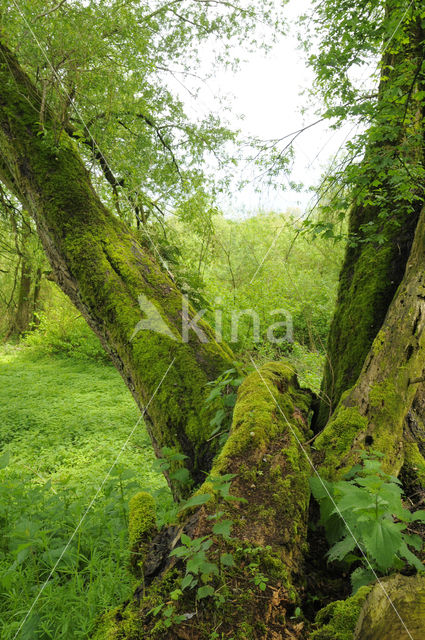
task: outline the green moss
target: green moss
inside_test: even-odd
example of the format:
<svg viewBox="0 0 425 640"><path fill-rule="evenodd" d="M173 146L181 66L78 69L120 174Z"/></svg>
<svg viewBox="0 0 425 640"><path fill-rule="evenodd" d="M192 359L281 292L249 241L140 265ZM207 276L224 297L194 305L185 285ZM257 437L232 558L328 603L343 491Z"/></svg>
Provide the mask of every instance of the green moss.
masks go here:
<svg viewBox="0 0 425 640"><path fill-rule="evenodd" d="M328 342L326 363L321 392L322 401L317 419L317 428L323 428L340 400L343 393L355 384L369 350L383 323L386 313L404 274L406 264L410 251L421 205L416 206L413 212L411 205L399 203L396 221L393 215L379 220L380 209L372 206L366 207L354 206L350 212L350 234L363 236L362 229L367 228L369 224L380 224L380 232L386 237L386 242L382 244L375 243L372 238L347 247L344 263L341 271L336 308L332 322ZM383 344L382 335L374 344L374 349L379 351Z"/></svg>
<svg viewBox="0 0 425 640"><path fill-rule="evenodd" d="M129 542L130 550L132 555L131 562L132 567L136 569L142 565L147 546L153 535L156 530L156 507L154 498L149 494L145 492L139 492L130 499L129 506Z"/></svg>
<svg viewBox="0 0 425 640"><path fill-rule="evenodd" d="M205 599L199 607L199 637L208 640L215 625L214 620L235 620L234 638L239 640L260 635L256 625L269 605L272 591L267 591L261 599L257 597L260 593L254 582L255 567L268 579L267 584L284 590L286 599L295 605L297 597L292 576L299 573L305 548L309 494L309 465L297 441L304 442L309 427L305 418L310 400L309 394L300 390L293 372L285 363L270 363L249 376L240 387L229 439L213 465L212 475L235 474L229 492L245 501L226 501L208 480L199 488L198 493L210 493L214 498L202 507L200 535L207 534L213 523L206 518L219 508L224 517L233 521L231 540L215 539L210 551L212 561L217 551L233 553L236 566L223 569L222 582L230 586L235 583L243 587L238 589L236 598L231 595L218 611L211 599ZM154 620L145 613L158 605L169 600L170 594L179 584L182 567L177 564L173 570L161 576L148 588L146 597L140 603L143 632L146 638L163 638L169 633L160 614ZM177 614L194 610L195 591L188 589L175 605ZM136 521L140 510L136 504Z"/></svg>
<svg viewBox="0 0 425 640"><path fill-rule="evenodd" d="M404 442L404 465L402 475L404 487L413 491L414 489L425 488L425 460L420 451L417 442Z"/></svg>
<svg viewBox="0 0 425 640"><path fill-rule="evenodd" d="M301 412L305 412L310 400L309 395L298 388L292 367L285 363L268 363L261 368L260 374L254 373L247 377L239 389L238 398L234 412L231 436L221 452L215 466L217 472L228 464L229 460L240 456L254 447L259 451L263 451L270 441L277 436L281 429L281 421L284 415L292 419L295 407ZM303 438L295 420L291 426L299 438ZM290 389L290 393L285 393L286 389Z"/></svg>
<svg viewBox="0 0 425 640"><path fill-rule="evenodd" d="M142 640L143 636L141 630L140 614L134 604L129 604L126 608L119 607L107 613L100 619L95 631L90 640Z"/></svg>
<svg viewBox="0 0 425 640"><path fill-rule="evenodd" d="M281 579L290 587L288 566L295 567L305 549L306 527L309 498L309 464L298 443L305 441L305 435L309 428L305 417L308 413L310 395L299 388L292 368L284 363L270 363L250 375L240 387L234 412L232 428L228 441L214 463L212 475L220 475L228 473L237 474L230 491L246 501L240 509L238 503L220 504L220 509L224 509L226 516L235 521L233 535L253 547L269 545L277 563L282 569ZM212 493L215 489L206 482L199 491Z"/></svg>
<svg viewBox="0 0 425 640"><path fill-rule="evenodd" d="M326 453L326 469L323 469L324 474L329 478L333 477L340 466L343 459L351 449L353 441L356 435L366 430L368 423L367 418L361 415L359 411L356 407L345 407L342 401L338 409L322 434L316 439L315 448Z"/></svg>
<svg viewBox="0 0 425 640"><path fill-rule="evenodd" d="M392 640L398 638L414 638L418 640L425 637L425 578L419 575L413 576L405 576L398 574L382 579L382 583L376 583L370 593L362 609L356 629L356 640Z"/></svg>
<svg viewBox="0 0 425 640"><path fill-rule="evenodd" d="M0 108L0 119L8 123L7 130L0 131L0 140L5 163L16 168L15 191L25 194L34 213L46 253L60 274L62 287L87 320L108 350L121 374L141 407L149 403L151 423L148 427L157 452L164 446L173 447L189 457L191 474L195 484L200 484L218 449L218 439L209 440L211 414L209 409L201 410L208 392L207 383L232 366L233 357L229 349L215 342L212 331L207 325L200 323L210 341L203 344L192 331L187 343L150 330L141 331L131 340L134 329L143 316L138 300L142 294L152 303L173 335L180 339L182 324L182 294L148 251L142 248L135 237L119 219L107 210L96 194L75 144L55 121L53 115L47 111L42 129L37 115L40 111L41 99L31 81L21 70L15 57L2 42L1 49L0 77L4 99ZM34 175L34 183L28 193L27 175ZM25 157L25 166L20 173L16 162ZM168 365L174 362L165 378Z"/></svg>
<svg viewBox="0 0 425 640"><path fill-rule="evenodd" d="M311 636L311 640L353 640L354 631L361 609L372 587L362 587L354 596L343 601L336 601L329 604L324 609L320 610L316 617L316 624L319 628L314 631Z"/></svg>

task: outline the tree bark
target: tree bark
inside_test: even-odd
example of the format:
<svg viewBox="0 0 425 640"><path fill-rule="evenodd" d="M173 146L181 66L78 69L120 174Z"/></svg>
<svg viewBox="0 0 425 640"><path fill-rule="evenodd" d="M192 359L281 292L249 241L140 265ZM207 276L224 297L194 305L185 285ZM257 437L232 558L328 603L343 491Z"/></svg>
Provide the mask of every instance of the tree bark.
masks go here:
<svg viewBox="0 0 425 640"><path fill-rule="evenodd" d="M403 280L389 308L384 322L365 360L359 377L354 386L343 395L338 406L328 424L315 442L315 448L325 456L324 466L330 476L341 475L341 470L351 466L358 455L358 450L367 448L384 453L386 468L397 476L404 462L405 448L403 436L405 419L417 392L417 381L422 378L425 354L425 209L423 209L416 230L415 237Z"/></svg>
<svg viewBox="0 0 425 640"><path fill-rule="evenodd" d="M34 217L41 241L58 283L82 314L99 337L141 409L149 405L145 418L157 455L163 446L174 447L189 457L187 462L194 484L199 484L210 467L217 448L217 439L209 440L211 411L203 408L208 383L233 365L231 350L215 342L212 330L202 321L198 322L202 336L190 330L187 342L182 339L182 296L168 275L161 270L151 255L143 249L123 223L106 209L94 191L88 173L79 157L74 143L65 132L58 130L53 115L46 112L42 129L40 123L41 99L34 85L22 69L2 38L0 45L0 178ZM135 331L143 317L147 313L151 324L139 331Z"/></svg>
<svg viewBox="0 0 425 640"><path fill-rule="evenodd" d="M315 422L318 430L323 428L337 406L342 394L356 382L370 348L385 318L389 306L404 274L423 200L424 185L411 182L410 194L404 197L388 176L381 184L380 168L384 159L395 167L405 167L406 176L410 177L409 164L425 167L424 126L425 107L419 109L411 97L424 89L423 67L424 59L423 45L424 30L418 17L410 25L408 44L403 45L403 50L393 53L388 47L381 64L382 72L377 101L375 119L369 131L370 142L363 161L365 175L357 190L357 194L367 193L370 201L376 200L376 204L353 204L349 216L349 236L354 242L348 245L340 276L338 296L328 340L326 365L322 382L320 407ZM406 99L398 104L391 92L393 84ZM367 230L370 225L375 227L374 235L384 237L383 243L373 237L367 238ZM386 8L387 14L398 9L389 1ZM385 212L379 202L387 206Z"/></svg>
<svg viewBox="0 0 425 640"><path fill-rule="evenodd" d="M425 637L425 579L421 577L410 577L398 575L384 580L383 582L387 596L380 585L375 585L368 597L361 611L356 627L353 640L391 640L395 638L402 640L416 640Z"/></svg>
<svg viewBox="0 0 425 640"><path fill-rule="evenodd" d="M120 221L106 209L96 195L72 140L55 126L54 116L45 112L44 127L40 128L40 96L5 44L0 41L0 178L34 216L42 242L58 282L103 342L140 407L148 405L148 427L157 453L162 445L173 446L188 456L187 463L195 485L200 485L206 470L211 476L195 494L193 504L203 502L201 508L183 508L177 525L157 533L152 525L154 518L142 496L134 504L132 519L143 504L139 530L130 522L134 552L140 554L143 579L132 600L106 616L96 633L96 639L137 640L152 638L203 640L218 638L277 640L305 637L303 623L296 620L295 608L304 604L309 496L308 442L312 435L308 425L309 399L285 364L268 364L246 380L239 391L230 438L216 459L217 439L210 440L210 414L203 408L207 383L232 365L231 351L215 343L211 329L200 321L207 343L192 332L188 343L181 339L182 308L180 291ZM425 216L422 212L404 277L355 384L342 398L329 424L315 442L316 460L327 477L338 477L357 458L357 449L370 446L385 453L385 466L397 474L406 454L402 425L415 393L416 380L421 377L425 343L425 268ZM192 569L198 585L180 590L181 580L189 568L183 558L169 553L197 541L208 541L207 558L219 568L210 574ZM154 305L161 322L134 333L142 318L140 305L148 315L146 300ZM210 585L214 592L202 599L197 588ZM227 477L231 487L219 489L214 479ZM370 333L362 345L374 340Z"/></svg>
<svg viewBox="0 0 425 640"><path fill-rule="evenodd" d="M21 257L21 262L19 278L18 298L16 304L16 308L7 333L5 340L12 338L18 338L29 330L32 312L32 306L31 293L32 283L31 264L24 252Z"/></svg>
<svg viewBox="0 0 425 640"><path fill-rule="evenodd" d="M143 561L143 581L131 600L105 616L93 637L97 640L124 638L134 640L151 638L197 640L232 637L236 640L277 640L303 638L303 624L290 618L303 595L309 500L309 463L300 446L310 435L307 417L312 396L299 388L293 369L284 363L269 363L248 377L239 390L230 437L215 462L210 476L195 495L210 495L210 500L198 510L183 511L178 525L163 530L152 539L152 531L145 531L144 523L153 521L147 509L151 499L147 494L145 505L140 495L138 512L133 510L130 526L133 538L139 539L139 548ZM172 550L182 546L183 533L194 541L206 538L212 542L208 550L208 560L221 566L208 583L216 592L211 598L197 599L197 587L184 589L177 601L169 597L179 588L189 566L185 561L169 555ZM218 491L211 478L224 478L231 473L230 499ZM213 533L213 524L225 521L232 523L229 537ZM224 553L230 555L234 564L230 567L219 562ZM134 534L134 522L138 523L143 535ZM163 615L171 603L174 610L172 616ZM168 605L155 615L152 610L164 603Z"/></svg>

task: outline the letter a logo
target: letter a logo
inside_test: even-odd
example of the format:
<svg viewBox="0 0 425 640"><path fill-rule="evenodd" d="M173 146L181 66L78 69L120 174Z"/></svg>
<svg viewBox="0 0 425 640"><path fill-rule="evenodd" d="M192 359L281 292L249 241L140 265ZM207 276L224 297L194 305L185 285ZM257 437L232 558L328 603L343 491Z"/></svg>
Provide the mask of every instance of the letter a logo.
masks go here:
<svg viewBox="0 0 425 640"><path fill-rule="evenodd" d="M130 339L131 342L140 331L148 330L165 335L174 340L178 340L178 339L167 325L161 316L154 304L147 299L142 293L138 298L140 308L146 317L138 322Z"/></svg>

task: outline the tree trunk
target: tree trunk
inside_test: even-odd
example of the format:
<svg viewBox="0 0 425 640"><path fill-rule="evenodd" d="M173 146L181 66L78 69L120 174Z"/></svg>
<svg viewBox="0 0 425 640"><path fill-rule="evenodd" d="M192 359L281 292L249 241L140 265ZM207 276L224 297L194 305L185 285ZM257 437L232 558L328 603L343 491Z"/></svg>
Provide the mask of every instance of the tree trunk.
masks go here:
<svg viewBox="0 0 425 640"><path fill-rule="evenodd" d="M410 577L398 575L383 580L387 596L380 585L375 585L368 597L362 609L356 626L353 640L398 640L418 640L425 637L425 577Z"/></svg>
<svg viewBox="0 0 425 640"><path fill-rule="evenodd" d="M31 324L34 328L38 326L40 322L40 319L38 314L40 293L42 284L43 272L40 266L36 271L34 283L34 287L32 299L32 320Z"/></svg>
<svg viewBox="0 0 425 640"><path fill-rule="evenodd" d="M8 331L5 339L18 338L29 330L32 311L32 306L31 293L32 283L31 264L24 252L21 257L21 262L19 280L18 297L14 314Z"/></svg>
<svg viewBox="0 0 425 640"><path fill-rule="evenodd" d="M338 297L328 339L327 356L321 391L321 402L317 422L317 429L322 429L337 406L342 394L354 384L358 377L367 354L383 322L389 306L401 281L409 254L418 217L418 211L406 211L404 216L400 216L400 227L394 227L392 222L383 225L381 232L385 233L387 238L383 246L375 242L365 243L360 242L347 248L340 276ZM355 206L350 213L350 236L362 238L360 227L376 219L379 214L379 208Z"/></svg>
<svg viewBox="0 0 425 640"><path fill-rule="evenodd" d="M74 142L62 131L57 130L53 116L47 112L40 130L40 96L28 76L23 71L3 41L0 45L0 142L1 148L0 177L35 218L38 232L58 283L86 319L105 347L141 409L148 406L145 418L157 455L163 446L174 447L188 457L188 466L196 485L201 482L217 450L217 439L209 440L211 411L203 408L207 392L206 384L233 365L230 349L217 344L210 328L200 320L201 337L191 330L186 342L182 337L182 296L168 275L161 270L151 255L144 250L121 221L106 209L94 191L88 173L78 155ZM141 327L143 313L147 317Z"/></svg>
<svg viewBox="0 0 425 640"><path fill-rule="evenodd" d="M403 276L423 201L424 185L414 183L410 172L414 165L424 168L424 106L418 107L411 97L425 88L421 71L424 59L423 47L424 31L419 21L412 21L410 25L409 44L396 54L387 49L381 64L382 72L374 121L369 131L370 142L362 164L364 173L357 194L368 193L367 204L354 204L349 214L349 236L353 242L348 245L341 272L336 306L328 340L327 357L321 391L321 404L315 421L318 430L323 428L335 409L343 393L356 382L370 348L383 322L390 304ZM404 167L405 177L410 180L409 194L404 195L397 183L392 182L390 175L381 178L383 160L387 167ZM397 102L391 92L393 84L406 99ZM388 2L387 13L398 9ZM374 229L372 237L366 236L371 225Z"/></svg>
<svg viewBox="0 0 425 640"><path fill-rule="evenodd" d="M150 496L139 494L138 509L131 512L130 527L133 540L138 538L143 568L143 581L131 600L104 617L94 636L95 640L115 639L140 640L149 638L199 640L231 637L235 640L301 638L304 625L291 619L304 591L304 556L306 549L310 470L307 458L298 445L309 437L307 418L311 397L300 389L292 369L283 363L270 363L249 376L240 388L230 437L215 462L210 476L195 495L198 499L209 495L211 499L197 510L182 510L179 525L163 530L153 538L143 525L152 521ZM173 549L185 549L185 535L195 542L208 540L207 562L217 564L217 572L206 565L204 574L189 564L186 557L169 555ZM190 570L199 584L182 589L182 579ZM200 598L198 589L206 585L211 586L210 598ZM221 489L214 478L226 479L230 473L229 488ZM219 526L228 523L228 536ZM135 534L135 521L141 529L141 535Z"/></svg>
<svg viewBox="0 0 425 640"><path fill-rule="evenodd" d="M315 448L325 456L324 466L328 476L341 475L342 470L352 465L358 455L357 451L368 447L385 454L386 468L396 476L400 472L405 456L404 429L405 419L416 395L418 382L422 379L425 355L425 209L423 209L417 227L414 241L403 280L390 306L382 327L374 341L355 385L343 395L337 408L322 434L316 439ZM425 462L419 454L418 460Z"/></svg>
<svg viewBox="0 0 425 640"><path fill-rule="evenodd" d="M17 299L15 304L15 297L12 291L11 298L11 306L14 306L5 339L18 338L30 330L37 302L40 287L41 269L34 269L34 255L31 249L31 238L33 233L31 229L30 222L25 212L21 212L22 221L19 227L11 212L11 219L15 243L15 248L19 261L17 268L19 267L19 275L17 279L19 282Z"/></svg>
<svg viewBox="0 0 425 640"><path fill-rule="evenodd" d="M210 493L215 499L170 529L159 532L142 555L144 581L132 600L106 616L94 637L99 640L104 638L138 640L150 638L208 640L216 630L225 639L229 633L234 639L275 640L305 637L303 627L292 622L295 605L304 606L303 578L309 570L305 565L307 536L306 525L309 499L308 478L310 472L307 456L311 455L306 441L309 437L307 420L309 401L298 389L296 379L286 371L284 364L270 364L245 380L238 395L230 438L212 469L212 476L232 474L230 494L235 498L245 498L246 502L233 504L214 492L214 485L207 481L197 494ZM358 458L358 450L370 447L385 454L384 464L387 471L398 474L407 455L402 431L405 417L415 395L416 380L422 374L425 345L425 213L422 209L405 275L356 383L342 398L330 422L315 443L315 462L322 477L339 478ZM186 544L181 534L189 536L191 543L205 536L213 541L209 551L209 561L216 561L221 553L232 554L238 563L236 569L222 571L211 579L214 590L205 601L196 598L196 589L180 589L190 565L169 556L172 549ZM343 603L334 603L332 612L344 610L344 619L352 633L369 588ZM232 539L211 535L210 517L218 516L233 523ZM323 631L316 630L311 637L317 640L338 640L337 630L322 615ZM260 600L248 581L253 563L258 576L264 576L265 590ZM364 617L374 615L375 626L386 624L379 612L371 614L366 603ZM405 583L393 590L394 600L404 601ZM418 619L418 601L410 598L407 609ZM222 589L227 596L216 610L214 600ZM156 614L156 607L165 603Z"/></svg>
<svg viewBox="0 0 425 640"><path fill-rule="evenodd" d="M102 341L140 406L148 405L148 425L156 452L163 445L173 446L188 456L187 463L195 484L200 485L206 471L212 471L203 485L181 508L178 524L156 533L151 498L141 495L132 504L130 531L133 551L140 559L135 569L144 576L131 601L106 616L96 633L97 640L138 640L151 638L205 640L224 638L263 640L283 640L306 637L303 623L297 620L296 608L305 602L307 534L310 471L308 442L312 435L308 425L309 395L299 389L296 379L286 364L269 364L250 376L240 388L229 440L217 457L217 439L209 439L211 413L202 408L206 393L205 384L231 365L231 352L215 343L210 328L199 322L207 343L192 332L187 343L181 336L182 307L180 292L119 220L108 212L96 195L72 140L56 129L53 115L45 113L44 128L40 129L40 96L4 43L0 43L0 177L35 217L40 237L58 281ZM413 399L424 356L425 290L425 213L421 214L406 272L354 386L341 399L331 421L315 443L317 462L328 477L339 476L357 456L356 449L371 446L385 453L386 468L398 472L407 452L403 440L403 421ZM141 327L141 307L146 316Z"/></svg>

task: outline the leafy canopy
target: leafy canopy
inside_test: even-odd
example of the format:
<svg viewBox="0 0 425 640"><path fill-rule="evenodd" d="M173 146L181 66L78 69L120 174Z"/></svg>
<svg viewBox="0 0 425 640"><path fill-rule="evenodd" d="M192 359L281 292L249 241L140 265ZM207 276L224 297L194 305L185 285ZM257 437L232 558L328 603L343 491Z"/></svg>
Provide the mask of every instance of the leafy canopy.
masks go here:
<svg viewBox="0 0 425 640"><path fill-rule="evenodd" d="M268 46L282 28L281 3L270 0L256 2L241 0L156 0L145 2L138 0L69 0L63 3L41 0L29 2L0 0L0 23L2 31L43 95L43 108L38 119L43 130L47 109L52 109L61 126L78 139L100 193L123 216L134 220L134 211L142 224L153 215L161 218L171 209L196 218L196 211L210 211L214 190L225 186L228 176L222 172L220 185L213 177L229 161L236 161L233 154L236 135L213 113L189 116L181 97L183 90L195 97L203 78L199 69L205 48L211 55L209 74L221 65L236 65L235 46L247 47Z"/></svg>
<svg viewBox="0 0 425 640"><path fill-rule="evenodd" d="M364 0L354 4L344 0L314 0L311 16L304 16L302 39L309 56L309 63L317 76L311 95L325 105L324 117L330 119L335 129L348 122L353 124L350 134L357 133L347 144L343 156L336 160L324 178L321 187L324 213L329 215L337 209L343 215L354 205L369 211L350 241L384 244L388 235L388 226L400 226L405 218L417 211L424 199L423 130L425 62L424 52L425 14L423 3L400 0Z"/></svg>

